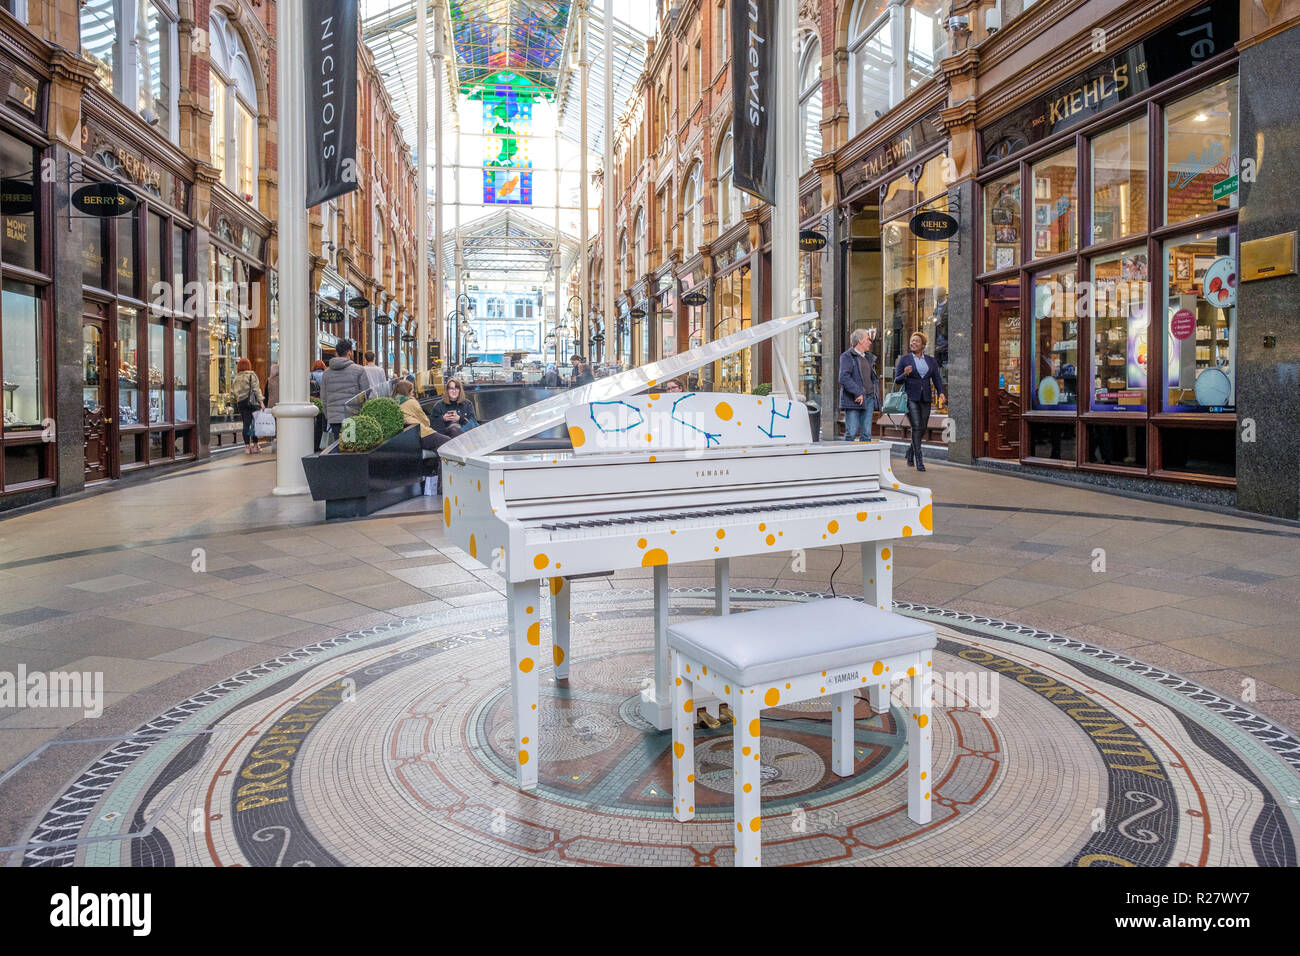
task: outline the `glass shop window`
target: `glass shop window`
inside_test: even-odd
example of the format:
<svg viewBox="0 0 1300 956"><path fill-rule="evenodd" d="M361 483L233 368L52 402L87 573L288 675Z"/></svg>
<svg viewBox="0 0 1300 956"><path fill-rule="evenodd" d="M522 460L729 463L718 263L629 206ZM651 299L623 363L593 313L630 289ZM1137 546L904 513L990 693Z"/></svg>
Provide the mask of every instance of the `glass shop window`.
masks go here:
<svg viewBox="0 0 1300 956"><path fill-rule="evenodd" d="M148 338L149 360L148 371L149 423L165 422L169 420L166 399L165 377L166 363L166 330L163 319L151 317L148 326Z"/></svg>
<svg viewBox="0 0 1300 956"><path fill-rule="evenodd" d="M1238 288L1236 228L1227 228L1168 240L1164 246L1163 340L1166 356L1162 395L1165 412L1231 412L1235 410L1236 305Z"/></svg>
<svg viewBox="0 0 1300 956"><path fill-rule="evenodd" d="M1144 412L1146 408L1148 357L1148 255L1144 246L1093 259L1091 266L1092 286L1089 300L1094 346L1093 358L1092 407L1093 411L1123 411Z"/></svg>
<svg viewBox="0 0 1300 956"><path fill-rule="evenodd" d="M5 434L12 436L16 433L42 430L42 421L50 411L46 408L45 392L47 371L43 360L44 343L42 338L41 303L37 287L7 279L3 285L3 295L0 301L0 358L3 362L0 373L3 384L3 418ZM7 481L14 483L11 474Z"/></svg>
<svg viewBox="0 0 1300 956"><path fill-rule="evenodd" d="M0 256L5 264L38 271L40 260L37 210L40 202L40 183L34 173L37 155L33 147L11 136L0 133L0 185L5 195L5 200L0 233Z"/></svg>
<svg viewBox="0 0 1300 956"><path fill-rule="evenodd" d="M1073 147L1033 164L1031 174L1033 189L1033 254L1036 259L1073 250L1077 245L1076 234L1078 213L1077 164L1074 148Z"/></svg>
<svg viewBox="0 0 1300 956"><path fill-rule="evenodd" d="M1239 202L1238 159L1238 79L1234 76L1171 104L1165 109L1165 221L1170 224L1237 207Z"/></svg>
<svg viewBox="0 0 1300 956"><path fill-rule="evenodd" d="M1091 148L1092 201L1090 243L1099 243L1144 232L1147 228L1148 172L1148 143L1147 120L1145 116L1093 137Z"/></svg>
<svg viewBox="0 0 1300 956"><path fill-rule="evenodd" d="M1020 177L1018 171L984 186L984 219L985 271L994 271L1019 265L1021 258L1021 192Z"/></svg>
<svg viewBox="0 0 1300 956"><path fill-rule="evenodd" d="M141 374L140 369L139 313L135 308L119 307L117 311L118 335L118 422L123 427L138 425L140 421Z"/></svg>
<svg viewBox="0 0 1300 956"><path fill-rule="evenodd" d="M136 221L137 211L117 217L114 221L116 232L115 268L116 278L116 290L118 294L136 298L136 274L138 258L138 245L136 239Z"/></svg>
<svg viewBox="0 0 1300 956"><path fill-rule="evenodd" d="M1077 408L1078 360L1078 338L1077 297L1074 272L1060 271L1036 274L1033 280L1034 335L1031 344L1031 362L1034 372L1034 387L1032 409L1042 411L1073 411Z"/></svg>

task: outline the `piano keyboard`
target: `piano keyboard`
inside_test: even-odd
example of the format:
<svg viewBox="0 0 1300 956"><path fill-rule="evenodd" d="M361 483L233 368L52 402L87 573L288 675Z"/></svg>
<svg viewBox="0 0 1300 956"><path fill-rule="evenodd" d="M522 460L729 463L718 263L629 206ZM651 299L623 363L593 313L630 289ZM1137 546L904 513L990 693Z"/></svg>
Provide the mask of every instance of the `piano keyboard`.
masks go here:
<svg viewBox="0 0 1300 956"><path fill-rule="evenodd" d="M633 531L639 526L676 522L685 528L693 527L697 523L718 522L749 515L761 514L770 518L776 513L815 512L826 509L833 509L837 512L865 505L877 505L891 500L886 495L873 494L849 496L814 498L764 502L756 505L730 506L700 510L673 509L633 515L603 517L594 515L574 520L526 523L527 530L535 534L538 530L568 537L574 532Z"/></svg>

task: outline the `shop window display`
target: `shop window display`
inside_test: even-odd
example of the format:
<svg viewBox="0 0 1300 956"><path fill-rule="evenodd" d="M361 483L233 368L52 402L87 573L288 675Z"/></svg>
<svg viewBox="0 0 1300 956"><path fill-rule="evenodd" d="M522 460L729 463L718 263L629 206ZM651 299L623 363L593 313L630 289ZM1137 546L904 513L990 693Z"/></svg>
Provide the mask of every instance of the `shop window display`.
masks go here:
<svg viewBox="0 0 1300 956"><path fill-rule="evenodd" d="M1076 247L1076 234L1078 210L1077 165L1074 148L1070 148L1034 164L1031 173L1033 188L1032 203L1033 257L1040 258L1071 251Z"/></svg>
<svg viewBox="0 0 1300 956"><path fill-rule="evenodd" d="M714 340L751 326L751 267L747 264L732 271L717 281L715 288L715 327L709 339ZM715 391L749 393L754 387L752 372L752 349L743 349L719 359L712 367L713 381L709 389Z"/></svg>
<svg viewBox="0 0 1300 956"><path fill-rule="evenodd" d="M1149 284L1147 255L1145 246L1094 259L1092 263L1092 286L1089 302L1094 344L1092 409L1096 411L1121 411L1144 412L1146 408L1148 357L1148 303Z"/></svg>
<svg viewBox="0 0 1300 956"><path fill-rule="evenodd" d="M1165 412L1229 412L1235 410L1237 266L1237 237L1235 229L1221 229L1169 240L1164 246L1163 340L1166 356L1162 394Z"/></svg>
<svg viewBox="0 0 1300 956"><path fill-rule="evenodd" d="M117 315L118 377L118 422L120 426L127 427L140 424L141 387L142 376L140 368L139 313L135 308L119 307ZM147 367L144 375L147 382Z"/></svg>
<svg viewBox="0 0 1300 956"><path fill-rule="evenodd" d="M985 271L995 271L1019 265L1021 260L1022 227L1021 200L1021 188L1018 173L991 182L984 187L984 219Z"/></svg>
<svg viewBox="0 0 1300 956"><path fill-rule="evenodd" d="M43 332L41 304L36 288L29 284L5 280L0 305L0 354L3 358L3 397L4 433L11 437L16 433L41 430L47 413L45 396L46 372L43 361ZM12 484L12 475L5 480Z"/></svg>
<svg viewBox="0 0 1300 956"><path fill-rule="evenodd" d="M148 348L149 358L148 373L149 423L154 424L169 421L166 403L165 374L166 358L166 331L162 321L151 316L148 326Z"/></svg>
<svg viewBox="0 0 1300 956"><path fill-rule="evenodd" d="M1074 272L1059 271L1035 274L1031 291L1034 317L1034 333L1031 343L1031 358L1034 388L1031 407L1036 410L1057 411L1074 411L1077 406L1079 320L1077 316L1077 297Z"/></svg>

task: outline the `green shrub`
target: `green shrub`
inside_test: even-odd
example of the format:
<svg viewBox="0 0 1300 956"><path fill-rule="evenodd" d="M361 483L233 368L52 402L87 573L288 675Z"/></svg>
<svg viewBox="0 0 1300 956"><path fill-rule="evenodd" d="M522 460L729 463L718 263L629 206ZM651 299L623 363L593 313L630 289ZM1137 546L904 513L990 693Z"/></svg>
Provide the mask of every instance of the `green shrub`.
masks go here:
<svg viewBox="0 0 1300 956"><path fill-rule="evenodd" d="M339 450L343 452L352 453L365 452L379 445L384 439L382 428L374 418L366 415L357 415L344 420L341 424Z"/></svg>
<svg viewBox="0 0 1300 956"><path fill-rule="evenodd" d="M758 396L765 396L770 395L772 391L772 387L771 383L760 383L752 390L752 394Z"/></svg>
<svg viewBox="0 0 1300 956"><path fill-rule="evenodd" d="M394 399L386 397L376 397L365 402L359 414L374 419L381 427L383 439L388 439L401 432L405 425L404 416L398 404Z"/></svg>
<svg viewBox="0 0 1300 956"><path fill-rule="evenodd" d="M324 416L324 407L322 401L318 398L312 397L310 400L317 410L317 416Z"/></svg>

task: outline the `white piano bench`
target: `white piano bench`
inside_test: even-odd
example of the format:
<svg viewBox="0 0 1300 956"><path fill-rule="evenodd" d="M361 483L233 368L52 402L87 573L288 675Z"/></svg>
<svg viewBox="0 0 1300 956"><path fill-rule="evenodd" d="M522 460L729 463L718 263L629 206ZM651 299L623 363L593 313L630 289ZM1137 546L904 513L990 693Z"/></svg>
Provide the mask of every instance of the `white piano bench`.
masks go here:
<svg viewBox="0 0 1300 956"><path fill-rule="evenodd" d="M685 622L668 627L673 719L673 803L675 819L684 822L694 818L696 696L712 695L728 705L737 719L733 729L735 865L761 866L761 710L833 695L831 766L834 773L844 777L854 773L854 703L858 690L882 689L887 708L889 686L896 680L910 680L908 734L908 817L918 825L930 822L932 656L937 637L932 625L845 598L836 598Z"/></svg>

